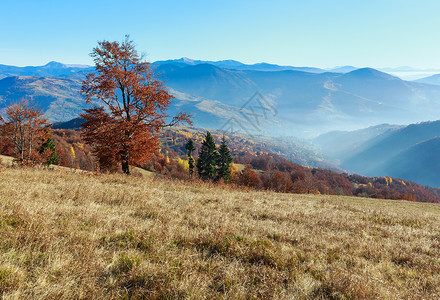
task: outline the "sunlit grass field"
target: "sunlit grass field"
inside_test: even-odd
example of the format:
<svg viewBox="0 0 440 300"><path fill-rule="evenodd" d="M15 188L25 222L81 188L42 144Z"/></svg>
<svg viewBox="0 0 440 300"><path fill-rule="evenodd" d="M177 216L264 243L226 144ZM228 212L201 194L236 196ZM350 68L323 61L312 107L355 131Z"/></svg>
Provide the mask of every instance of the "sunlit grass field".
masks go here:
<svg viewBox="0 0 440 300"><path fill-rule="evenodd" d="M58 299L62 298L111 299L124 298L181 299L248 299L252 298L301 299L377 299L434 299L440 297L440 205L334 196L280 194L272 192L257 192L191 182L182 182L148 176L99 175L58 170L0 167L0 292L4 299Z"/></svg>

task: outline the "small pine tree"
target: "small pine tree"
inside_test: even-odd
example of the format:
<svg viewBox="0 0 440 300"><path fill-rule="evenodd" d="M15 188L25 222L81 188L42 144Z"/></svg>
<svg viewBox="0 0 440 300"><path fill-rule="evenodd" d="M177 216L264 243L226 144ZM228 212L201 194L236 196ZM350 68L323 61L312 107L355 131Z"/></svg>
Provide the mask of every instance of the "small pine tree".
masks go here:
<svg viewBox="0 0 440 300"><path fill-rule="evenodd" d="M195 161L193 157L192 156L188 156L188 157L189 173L191 177L192 177L192 176L194 172L195 165Z"/></svg>
<svg viewBox="0 0 440 300"><path fill-rule="evenodd" d="M220 146L218 152L219 154L218 159L217 180L223 179L225 182L229 182L230 178L230 165L232 162L232 158L224 136L223 137L223 138Z"/></svg>
<svg viewBox="0 0 440 300"><path fill-rule="evenodd" d="M218 154L215 143L209 131L208 131L205 138L202 142L202 146L200 150L199 157L197 161L197 169L199 177L203 180L214 180L217 172L217 166Z"/></svg>
<svg viewBox="0 0 440 300"><path fill-rule="evenodd" d="M185 146L185 147L188 152L187 152L189 168L189 172L190 176L192 176L194 172L195 162L194 158L192 156L192 152L195 151L194 143L193 142L190 138Z"/></svg>
<svg viewBox="0 0 440 300"><path fill-rule="evenodd" d="M48 138L41 146L39 152L45 159L45 160L44 164L48 166L57 162L59 158L56 152L55 142L53 138Z"/></svg>

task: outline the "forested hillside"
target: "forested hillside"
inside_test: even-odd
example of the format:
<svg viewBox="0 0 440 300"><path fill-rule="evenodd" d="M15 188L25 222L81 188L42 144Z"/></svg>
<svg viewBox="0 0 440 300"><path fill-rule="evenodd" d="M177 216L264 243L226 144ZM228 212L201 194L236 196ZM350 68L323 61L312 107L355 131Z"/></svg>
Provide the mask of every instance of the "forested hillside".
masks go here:
<svg viewBox="0 0 440 300"><path fill-rule="evenodd" d="M314 167L304 167L271 152L268 145L239 137L235 136L226 136L226 141L231 147L234 164L232 168L231 179L231 185L245 186L257 190L270 190L288 193L340 195L367 197L386 199L406 200L422 202L440 202L440 189L425 187L410 181L388 177L365 177L357 175L352 175ZM185 144L189 138L194 139L196 148L194 155L197 160L203 134L194 130L166 130L161 139L161 145L160 152L154 155L147 164L138 166L160 176L190 180L187 158L185 152ZM92 149L89 145L84 143L78 131L57 129L53 131L57 154L59 158L57 164L63 166L91 171L95 171L98 165L96 159L92 154ZM11 148L0 142L0 154L12 155ZM214 133L213 136L219 146L222 135Z"/></svg>

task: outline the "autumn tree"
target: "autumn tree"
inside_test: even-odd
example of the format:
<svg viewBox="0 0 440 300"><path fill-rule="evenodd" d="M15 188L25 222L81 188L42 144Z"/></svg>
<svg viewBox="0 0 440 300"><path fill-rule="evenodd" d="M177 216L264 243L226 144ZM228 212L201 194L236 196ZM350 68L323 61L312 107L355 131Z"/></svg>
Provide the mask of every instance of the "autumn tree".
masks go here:
<svg viewBox="0 0 440 300"><path fill-rule="evenodd" d="M208 131L205 138L202 142L202 144L197 162L197 169L199 177L204 180L214 180L217 172L217 167L218 153L216 149L216 145L212 136L210 132Z"/></svg>
<svg viewBox="0 0 440 300"><path fill-rule="evenodd" d="M43 112L28 100L23 99L18 102L10 105L6 108L6 119L2 125L2 134L8 139L8 143L13 146L13 155L20 164L31 164L41 162L45 160L45 152L40 152L41 146L46 140L50 138L49 130L49 126L46 118L43 117Z"/></svg>
<svg viewBox="0 0 440 300"><path fill-rule="evenodd" d="M193 152L196 150L193 142L192 139L189 139L185 146L186 151L187 150L188 161L189 169L189 173L191 177L193 174L195 165L195 161L192 155L192 151Z"/></svg>
<svg viewBox="0 0 440 300"><path fill-rule="evenodd" d="M261 179L260 178L256 172L254 171L250 165L248 165L239 173L238 178L238 184L258 189L259 188L261 187L262 183Z"/></svg>
<svg viewBox="0 0 440 300"><path fill-rule="evenodd" d="M230 153L230 151L226 143L225 137L223 136L221 144L218 150L217 173L217 180L223 179L225 182L229 182L230 178L229 176L231 172L230 169L230 165L232 162L232 157Z"/></svg>
<svg viewBox="0 0 440 300"><path fill-rule="evenodd" d="M129 164L142 165L157 151L159 143L157 134L163 127L176 125L183 122L190 123L189 115L181 113L174 117L168 125L166 111L173 98L167 91L162 82L154 73L149 63L144 61L137 51L133 42L126 36L125 41L121 43L105 41L99 42L97 47L91 53L95 63L95 72L89 74L83 82L81 91L89 104L96 103L100 104L88 109L82 115L85 119L82 132L84 140L93 146L94 152L102 166L111 166L117 163L121 163L122 171L126 174L130 173Z"/></svg>
<svg viewBox="0 0 440 300"><path fill-rule="evenodd" d="M230 181L235 182L236 182L238 177L239 171L237 166L232 162L230 166Z"/></svg>
<svg viewBox="0 0 440 300"><path fill-rule="evenodd" d="M1 115L0 116L0 154L11 156L15 155L14 154L14 148L12 142L12 140L9 135L5 121Z"/></svg>

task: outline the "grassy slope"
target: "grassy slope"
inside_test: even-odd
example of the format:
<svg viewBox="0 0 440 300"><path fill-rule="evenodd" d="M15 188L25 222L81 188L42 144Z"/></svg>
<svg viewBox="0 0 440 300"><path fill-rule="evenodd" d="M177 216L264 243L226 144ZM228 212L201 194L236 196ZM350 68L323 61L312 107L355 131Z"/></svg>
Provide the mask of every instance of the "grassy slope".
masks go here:
<svg viewBox="0 0 440 300"><path fill-rule="evenodd" d="M109 175L78 174L64 170L18 169L0 167L0 290L4 298L83 298L106 299L124 296L168 298L275 298L438 298L440 291L440 205L331 196L294 195L263 192L249 192L149 177L144 178Z"/></svg>

